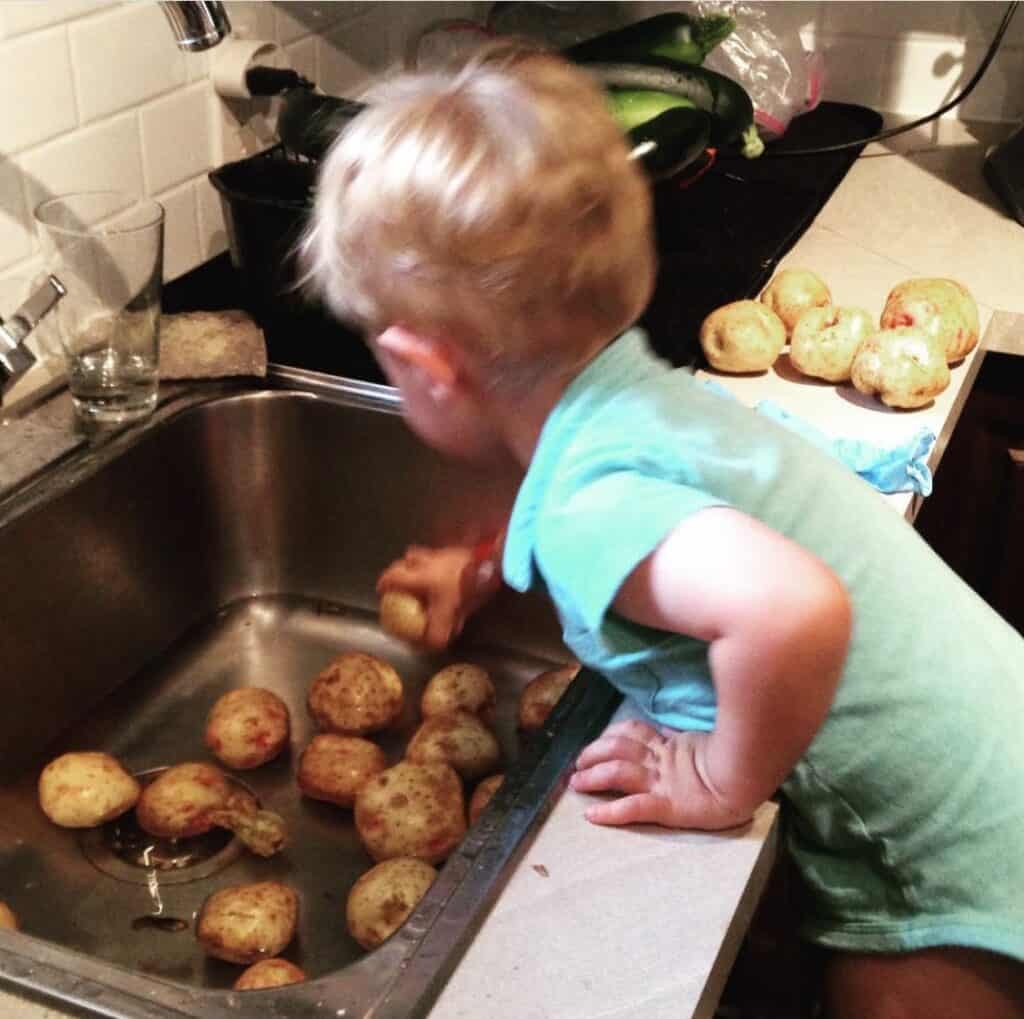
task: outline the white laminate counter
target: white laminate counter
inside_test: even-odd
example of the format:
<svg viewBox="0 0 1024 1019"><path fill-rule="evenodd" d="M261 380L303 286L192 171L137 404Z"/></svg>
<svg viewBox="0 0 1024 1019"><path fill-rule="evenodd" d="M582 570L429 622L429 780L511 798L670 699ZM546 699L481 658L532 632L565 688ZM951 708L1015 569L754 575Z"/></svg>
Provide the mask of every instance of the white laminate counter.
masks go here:
<svg viewBox="0 0 1024 1019"><path fill-rule="evenodd" d="M680 1019L710 1016L776 853L776 807L767 803L745 829L715 834L665 831L653 828L601 829L582 819L585 797L567 790L560 795L432 1011L430 1019L636 1019ZM997 350L1024 351L1024 331L1016 314L1024 312L1024 229L1006 217L982 181L981 164L985 145L1009 132L1007 127L948 124L893 140L893 148L871 145L784 262L813 269L829 283L837 303L861 305L877 315L891 286L911 275L938 275L958 278L976 295L988 334ZM782 360L774 371L752 378L717 378L748 404L771 398L831 435L892 443L927 425L940 437L931 460L936 465L981 361L977 352L954 370L952 385L931 407L911 413L890 411L848 389L797 379ZM67 1014L0 991L0 1014L8 1019L53 1019ZM24 448L27 434L60 448L53 425L43 421L33 434L31 422L12 422L8 451L15 440L29 466L42 454ZM915 508L909 496L889 498L895 511L911 517Z"/></svg>

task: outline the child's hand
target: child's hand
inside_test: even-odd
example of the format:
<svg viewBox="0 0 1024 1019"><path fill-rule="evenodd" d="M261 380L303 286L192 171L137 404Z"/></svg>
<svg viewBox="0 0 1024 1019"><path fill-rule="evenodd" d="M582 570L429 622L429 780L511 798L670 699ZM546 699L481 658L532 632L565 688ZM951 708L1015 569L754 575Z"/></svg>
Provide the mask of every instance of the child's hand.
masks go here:
<svg viewBox="0 0 1024 1019"><path fill-rule="evenodd" d="M481 561L475 548L470 546L454 546L439 548L410 546L403 558L391 564L378 579L377 590L380 594L390 590L406 591L419 597L426 607L427 627L421 642L428 649L440 650L448 646L460 633L468 617L485 602L501 585L501 576L495 563L488 559Z"/></svg>
<svg viewBox="0 0 1024 1019"><path fill-rule="evenodd" d="M698 732L662 732L644 721L630 720L611 725L600 738L582 751L570 782L571 788L579 792L617 792L626 794L620 798L596 804L586 810L585 815L592 823L614 825L647 822L673 828L716 830L736 826L749 820L749 812L738 813L721 800L702 778L702 761L709 734Z"/></svg>

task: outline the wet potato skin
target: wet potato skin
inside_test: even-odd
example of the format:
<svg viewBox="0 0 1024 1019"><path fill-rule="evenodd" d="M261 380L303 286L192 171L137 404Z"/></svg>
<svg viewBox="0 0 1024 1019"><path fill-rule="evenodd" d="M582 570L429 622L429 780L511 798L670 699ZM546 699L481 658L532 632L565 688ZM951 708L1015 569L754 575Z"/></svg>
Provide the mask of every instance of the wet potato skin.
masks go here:
<svg viewBox="0 0 1024 1019"><path fill-rule="evenodd" d="M498 773L485 778L478 783L470 799L468 811L470 825L475 824L504 780L504 774Z"/></svg>
<svg viewBox="0 0 1024 1019"><path fill-rule="evenodd" d="M399 857L380 862L359 877L349 893L346 904L346 922L350 934L363 948L370 950L384 942L402 925L436 878L438 872L428 863L417 858Z"/></svg>
<svg viewBox="0 0 1024 1019"><path fill-rule="evenodd" d="M313 737L301 756L297 773L297 783L303 795L345 807L353 806L358 792L368 780L386 768L386 758L382 749L366 738L330 733L322 733Z"/></svg>
<svg viewBox="0 0 1024 1019"><path fill-rule="evenodd" d="M113 756L100 752L85 751L66 753L48 763L41 773L38 782L38 793L41 809L52 822L63 827L76 828L93 827L119 816L135 805L140 795L140 784Z"/></svg>
<svg viewBox="0 0 1024 1019"><path fill-rule="evenodd" d="M226 961L246 965L278 955L291 942L297 928L299 904L298 894L288 885L275 881L267 881L232 886L213 893L202 905L196 928L196 937L207 954Z"/></svg>
<svg viewBox="0 0 1024 1019"><path fill-rule="evenodd" d="M788 336L794 328L801 315L810 308L827 305L832 301L831 294L827 285L817 274L808 269L790 267L779 271L769 282L761 294L759 300L773 310L783 322Z"/></svg>
<svg viewBox="0 0 1024 1019"><path fill-rule="evenodd" d="M948 364L953 364L961 360L975 348L980 336L979 312L975 300L963 285L951 279L925 277L906 280L896 285L888 294L879 325L884 329L915 326L938 338L944 348Z"/></svg>
<svg viewBox="0 0 1024 1019"><path fill-rule="evenodd" d="M521 730L530 731L541 728L560 698L579 672L579 665L575 664L565 667L546 671L538 675L525 686L520 696L518 708L518 723Z"/></svg>
<svg viewBox="0 0 1024 1019"><path fill-rule="evenodd" d="M232 988L236 990L259 990L285 986L306 981L306 974L301 968L287 960L275 957L261 960L248 967L238 978Z"/></svg>
<svg viewBox="0 0 1024 1019"><path fill-rule="evenodd" d="M500 748L496 737L477 716L467 711L458 710L425 718L410 740L406 750L406 759L416 763L444 762L450 764L465 781L473 782L495 771L500 762Z"/></svg>
<svg viewBox="0 0 1024 1019"><path fill-rule="evenodd" d="M494 724L496 697L495 687L486 670L477 665L469 663L454 663L436 672L428 682L421 697L421 714L425 717L461 710L468 711L478 716L486 724L490 726Z"/></svg>
<svg viewBox="0 0 1024 1019"><path fill-rule="evenodd" d="M167 769L143 789L136 808L136 815L141 828L153 835L165 838L180 838L203 834L215 826L210 814L226 805L233 788L226 776L217 766L204 762L187 762Z"/></svg>
<svg viewBox="0 0 1024 1019"><path fill-rule="evenodd" d="M401 713L404 703L403 684L398 674L390 664L374 656L358 652L345 652L331 661L314 680L309 690L307 704L311 715L321 731L360 736L386 729L395 722Z"/></svg>
<svg viewBox="0 0 1024 1019"><path fill-rule="evenodd" d="M379 606L379 614L381 625L386 631L408 642L415 643L422 639L426 631L428 620L423 603L414 595L408 592L394 590L385 592L381 596Z"/></svg>
<svg viewBox="0 0 1024 1019"><path fill-rule="evenodd" d="M290 719L288 708L280 698L270 690L256 687L244 687L229 691L217 700L208 714L204 736L206 745L222 764L235 769L249 769L257 767L273 759L287 746L290 735Z"/></svg>
<svg viewBox="0 0 1024 1019"><path fill-rule="evenodd" d="M786 327L777 314L764 304L751 300L738 300L713 310L700 325L699 341L711 367L722 372L740 373L766 371L777 359L786 343Z"/></svg>

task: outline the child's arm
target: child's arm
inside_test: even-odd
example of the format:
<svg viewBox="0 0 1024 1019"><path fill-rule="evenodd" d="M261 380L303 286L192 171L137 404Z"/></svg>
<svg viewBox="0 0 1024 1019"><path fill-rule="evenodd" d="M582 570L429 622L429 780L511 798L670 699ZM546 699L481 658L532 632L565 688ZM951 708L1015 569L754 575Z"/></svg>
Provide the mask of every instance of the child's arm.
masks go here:
<svg viewBox="0 0 1024 1019"><path fill-rule="evenodd" d="M380 576L377 586L378 593L393 590L408 591L424 601L427 617L427 627L421 644L435 651L445 648L458 636L469 616L489 600L502 585L500 565L504 536L504 530L496 538L469 546L450 546L438 548L410 546L403 558L391 564Z"/></svg>
<svg viewBox="0 0 1024 1019"><path fill-rule="evenodd" d="M699 511L682 522L626 580L613 603L618 614L642 624L709 641L709 660L718 701L714 732L662 732L640 721L613 727L581 754L571 785L577 791L627 793L624 797L589 807L587 817L596 823L617 824L648 821L674 827L720 828L742 823L777 789L811 742L828 713L842 670L851 630L851 609L844 589L834 574L812 554L753 518L732 509L715 507Z"/></svg>

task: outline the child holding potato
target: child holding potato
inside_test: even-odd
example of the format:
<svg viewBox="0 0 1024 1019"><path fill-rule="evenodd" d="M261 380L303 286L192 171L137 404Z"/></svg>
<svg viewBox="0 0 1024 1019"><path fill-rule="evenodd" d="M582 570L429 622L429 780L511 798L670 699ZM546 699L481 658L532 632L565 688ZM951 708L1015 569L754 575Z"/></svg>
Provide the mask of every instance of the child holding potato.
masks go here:
<svg viewBox="0 0 1024 1019"><path fill-rule="evenodd" d="M594 823L721 829L741 824L779 789L789 821L789 849L815 901L804 934L832 951L826 984L830 1017L950 1016L1022 1019L1024 999L1024 641L949 571L907 524L855 475L799 438L654 358L634 322L650 296L655 270L649 194L597 89L555 56L498 50L457 72L404 76L385 86L326 156L303 254L312 283L337 314L360 321L416 432L440 450L479 461L513 455L525 473L508 525L501 562L504 580L515 589L544 588L554 600L572 653L636 701L649 719L614 726L581 754L571 785L580 792L625 794L587 808ZM472 549L416 549L384 573L380 587L417 592L428 604L427 646L443 646L500 579L480 575L480 555Z"/></svg>

